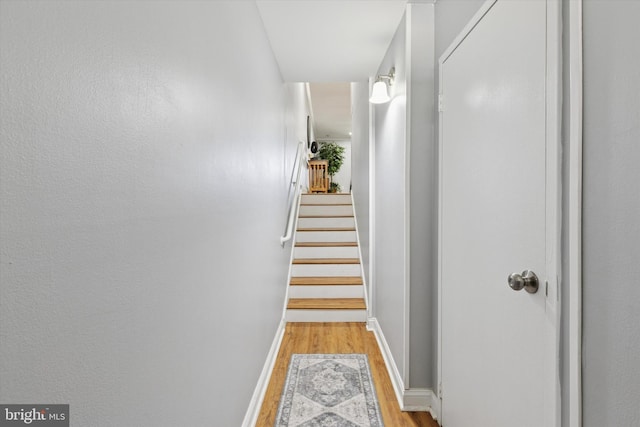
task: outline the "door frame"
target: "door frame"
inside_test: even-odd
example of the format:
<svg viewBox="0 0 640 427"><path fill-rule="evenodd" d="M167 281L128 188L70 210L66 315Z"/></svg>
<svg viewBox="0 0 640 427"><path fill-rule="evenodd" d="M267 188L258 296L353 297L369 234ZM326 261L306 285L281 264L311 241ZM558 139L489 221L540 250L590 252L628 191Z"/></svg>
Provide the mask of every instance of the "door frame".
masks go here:
<svg viewBox="0 0 640 427"><path fill-rule="evenodd" d="M546 176L546 263L548 283L546 303L548 318L555 328L555 336L548 339L549 353L546 359L556 361L552 366L548 366L554 379L553 395L546 396L545 407L549 409L554 423L547 427L559 427L561 423L560 358L559 348L560 332L560 301L561 233L562 206L561 179L562 82L562 17L560 0L546 0L547 27L546 32ZM438 118L439 132L437 144L438 150L438 269L438 308L437 395L439 399L439 413L442 414L443 379L442 374L442 319L443 315L442 292L442 199L443 153L442 98L443 64L498 1L506 0L486 0L464 28L440 57L438 62L439 84Z"/></svg>
<svg viewBox="0 0 640 427"><path fill-rule="evenodd" d="M569 415L569 427L578 427L582 426L582 169L583 165L582 150L583 93L582 0L574 0L569 3L569 118L568 191L568 211L566 212L568 228L568 286L569 295L568 312L568 328L569 332L568 349L568 383L569 396L567 404Z"/></svg>

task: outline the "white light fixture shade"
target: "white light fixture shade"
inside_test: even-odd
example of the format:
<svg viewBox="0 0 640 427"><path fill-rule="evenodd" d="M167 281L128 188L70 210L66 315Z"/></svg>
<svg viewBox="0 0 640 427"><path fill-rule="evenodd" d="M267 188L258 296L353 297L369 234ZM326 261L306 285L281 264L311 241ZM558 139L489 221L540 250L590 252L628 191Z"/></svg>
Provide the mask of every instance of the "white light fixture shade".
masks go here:
<svg viewBox="0 0 640 427"><path fill-rule="evenodd" d="M378 81L374 83L372 90L372 94L369 100L370 103L376 104L380 104L385 103L390 101L390 98L388 92L386 83L383 81Z"/></svg>

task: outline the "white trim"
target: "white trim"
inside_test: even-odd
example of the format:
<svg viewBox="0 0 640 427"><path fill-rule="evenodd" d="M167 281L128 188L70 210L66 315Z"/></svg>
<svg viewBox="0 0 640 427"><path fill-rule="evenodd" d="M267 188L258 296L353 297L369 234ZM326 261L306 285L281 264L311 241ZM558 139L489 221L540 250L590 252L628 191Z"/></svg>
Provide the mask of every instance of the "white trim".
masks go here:
<svg viewBox="0 0 640 427"><path fill-rule="evenodd" d="M412 135L411 118L412 110L411 106L412 96L412 57L411 53L412 47L411 29L412 25L412 4L407 4L405 8L405 91L406 95L405 120L405 142L404 147L405 151L404 168L405 175L404 180L405 187L404 192L404 273L403 306L404 304L403 323L403 370L402 374L403 382L406 388L410 388L410 349L411 345L410 334L410 322L411 270L411 252L410 248L411 244L411 219L410 215L411 211L411 163L410 159L411 153L411 143Z"/></svg>
<svg viewBox="0 0 640 427"><path fill-rule="evenodd" d="M427 389L428 393L427 397L428 407L428 411L434 420L441 426L440 416L441 417L440 407L441 405L441 401L434 391L430 389Z"/></svg>
<svg viewBox="0 0 640 427"><path fill-rule="evenodd" d="M561 271L561 244L562 192L561 169L562 97L562 17L560 0L547 0L546 51L547 59L546 74L546 197L546 280L548 284L548 292L546 300L547 318L554 331L547 344L553 353L551 357L545 353L545 365L554 378L553 393L545 393L545 424L551 427L561 425L560 353L560 316L561 310L559 286Z"/></svg>
<svg viewBox="0 0 640 427"><path fill-rule="evenodd" d="M442 382L442 312L442 248L443 244L442 239L442 208L443 204L441 187L442 167L443 161L441 143L443 137L442 124L442 119L443 109L438 109L438 138L436 142L437 158L437 171L438 175L437 196L438 201L437 210L437 259L436 263L437 275L437 289L438 293L437 310L437 338L436 363L437 367L436 380L436 391L439 401L438 412L442 415L442 399L440 386ZM442 61L440 61L438 66L439 78L439 86L442 86ZM438 97L441 98L442 94L438 87Z"/></svg>
<svg viewBox="0 0 640 427"><path fill-rule="evenodd" d="M560 0L547 0L547 50L546 89L546 188L545 192L547 196L546 221L546 259L547 279L549 283L549 294L546 304L548 309L554 312L559 310L558 297L558 287L561 263L560 259L561 249L560 243L561 217L561 141L562 115L561 100L562 96L561 21Z"/></svg>
<svg viewBox="0 0 640 427"><path fill-rule="evenodd" d="M481 20L484 16L498 0L486 0L471 19L454 40L439 58L439 63L440 65L445 62L448 58L457 48L460 44L467 36L471 31Z"/></svg>
<svg viewBox="0 0 640 427"><path fill-rule="evenodd" d="M433 390L426 388L412 388L404 391L403 400L404 404L403 409L404 411L419 412L429 412L434 420L439 420L439 406L440 402Z"/></svg>
<svg viewBox="0 0 640 427"><path fill-rule="evenodd" d="M355 206L355 199L353 196L353 191L350 193L353 212L353 216L356 232L356 239L357 245L358 255L360 262L360 272L361 276L365 302L366 306L366 314L367 318L370 317L370 311L368 294L366 277L364 273L364 267L361 248L359 231L356 211Z"/></svg>
<svg viewBox="0 0 640 427"><path fill-rule="evenodd" d="M375 162L376 158L375 141L375 110L374 105L368 102L369 110L369 221L369 281L370 289L369 296L370 300L368 304L368 317L375 316L376 291L375 262L376 264L375 255L376 240L375 238L376 218L375 211L376 213L375 198L376 193L375 176ZM369 78L369 97L371 94L371 89L374 82L374 78Z"/></svg>
<svg viewBox="0 0 640 427"><path fill-rule="evenodd" d="M549 427L559 426L561 422L561 397L559 381L560 364L559 351L560 324L559 283L561 256L561 134L562 119L561 115L562 75L562 62L561 51L562 41L561 24L562 20L560 0L547 0L547 18L546 121L547 125L546 138L547 163L546 184L546 215L547 279L552 290L547 302L547 311L551 312L549 317L555 332L552 342L548 343L553 354L553 361L554 389L555 396L544 396L552 400L545 401L545 411L549 405L550 413L546 418ZM442 247L442 162L442 143L443 137L442 110L439 114L438 159L438 281L438 350L437 371L438 384L442 384ZM442 65L498 0L486 0L462 31L439 58L439 100L443 95L440 89L443 84ZM439 411L442 412L442 395L440 399Z"/></svg>
<svg viewBox="0 0 640 427"><path fill-rule="evenodd" d="M367 319L367 329L373 332L381 352L397 399L401 409L403 408L403 395L405 390L404 383L387 342L385 338L379 323L375 317Z"/></svg>
<svg viewBox="0 0 640 427"><path fill-rule="evenodd" d="M255 427L264 399L276 361L285 331L286 322L282 319L279 324L273 341L269 351L267 357L250 402L241 427Z"/></svg>
<svg viewBox="0 0 640 427"><path fill-rule="evenodd" d="M568 352L569 356L569 397L568 401L569 421L569 427L580 427L582 423L582 240L582 147L583 70L582 29L582 0L573 0L569 5L569 114L569 175L568 190L569 204L567 213L568 225L569 302L568 324L569 332Z"/></svg>
<svg viewBox="0 0 640 427"><path fill-rule="evenodd" d="M311 91L309 82L305 82L307 83L304 83L305 87L306 101L308 112L309 117L310 115L310 124L312 132L313 134L313 130L315 127L315 123L313 110L312 103ZM307 142L306 140L305 142L305 146L308 151L308 147L306 146ZM315 138L315 135L313 135L312 140L314 136Z"/></svg>
<svg viewBox="0 0 640 427"><path fill-rule="evenodd" d="M439 406L440 402L433 390L424 388L405 389L405 386L390 349L379 324L376 318L369 318L367 321L367 330L373 332L377 342L393 387L399 406L402 411L414 411L429 412L433 418L437 420L440 414Z"/></svg>

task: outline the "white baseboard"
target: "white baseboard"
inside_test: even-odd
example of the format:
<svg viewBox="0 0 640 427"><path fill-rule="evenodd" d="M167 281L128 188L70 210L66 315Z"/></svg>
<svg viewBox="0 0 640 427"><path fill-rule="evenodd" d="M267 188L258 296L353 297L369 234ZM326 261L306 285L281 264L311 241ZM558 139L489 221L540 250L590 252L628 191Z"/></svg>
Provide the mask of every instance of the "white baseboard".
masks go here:
<svg viewBox="0 0 640 427"><path fill-rule="evenodd" d="M243 421L242 427L254 427L257 421L271 376L278 354L285 330L286 322L282 319L278 327L257 384L253 394Z"/></svg>
<svg viewBox="0 0 640 427"><path fill-rule="evenodd" d="M395 392L400 408L402 409L404 405L403 401L404 387L404 383L391 353L391 351L386 340L379 324L375 317L367 318L367 330L372 331L375 337L381 352Z"/></svg>
<svg viewBox="0 0 640 427"><path fill-rule="evenodd" d="M435 420L439 420L440 414L439 412L440 404L439 400L433 390L425 388L412 388L404 390L403 399L403 404L402 411L421 412L429 412Z"/></svg>
<svg viewBox="0 0 640 427"><path fill-rule="evenodd" d="M404 383L401 376L384 335L376 318L368 318L367 323L367 330L372 331L376 338L388 372L400 407L402 411L421 412L429 412L434 419L439 420L439 400L433 390L425 388L413 388L405 389Z"/></svg>

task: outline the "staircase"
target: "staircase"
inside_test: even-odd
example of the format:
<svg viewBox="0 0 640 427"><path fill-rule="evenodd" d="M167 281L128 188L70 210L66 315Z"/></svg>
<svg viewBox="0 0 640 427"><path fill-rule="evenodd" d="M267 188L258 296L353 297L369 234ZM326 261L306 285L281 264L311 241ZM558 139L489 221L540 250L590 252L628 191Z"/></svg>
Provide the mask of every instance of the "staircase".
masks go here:
<svg viewBox="0 0 640 427"><path fill-rule="evenodd" d="M286 321L291 322L366 322L365 292L362 277L361 261L357 243L354 213L350 194L303 194L300 205L293 254L286 312Z"/></svg>

